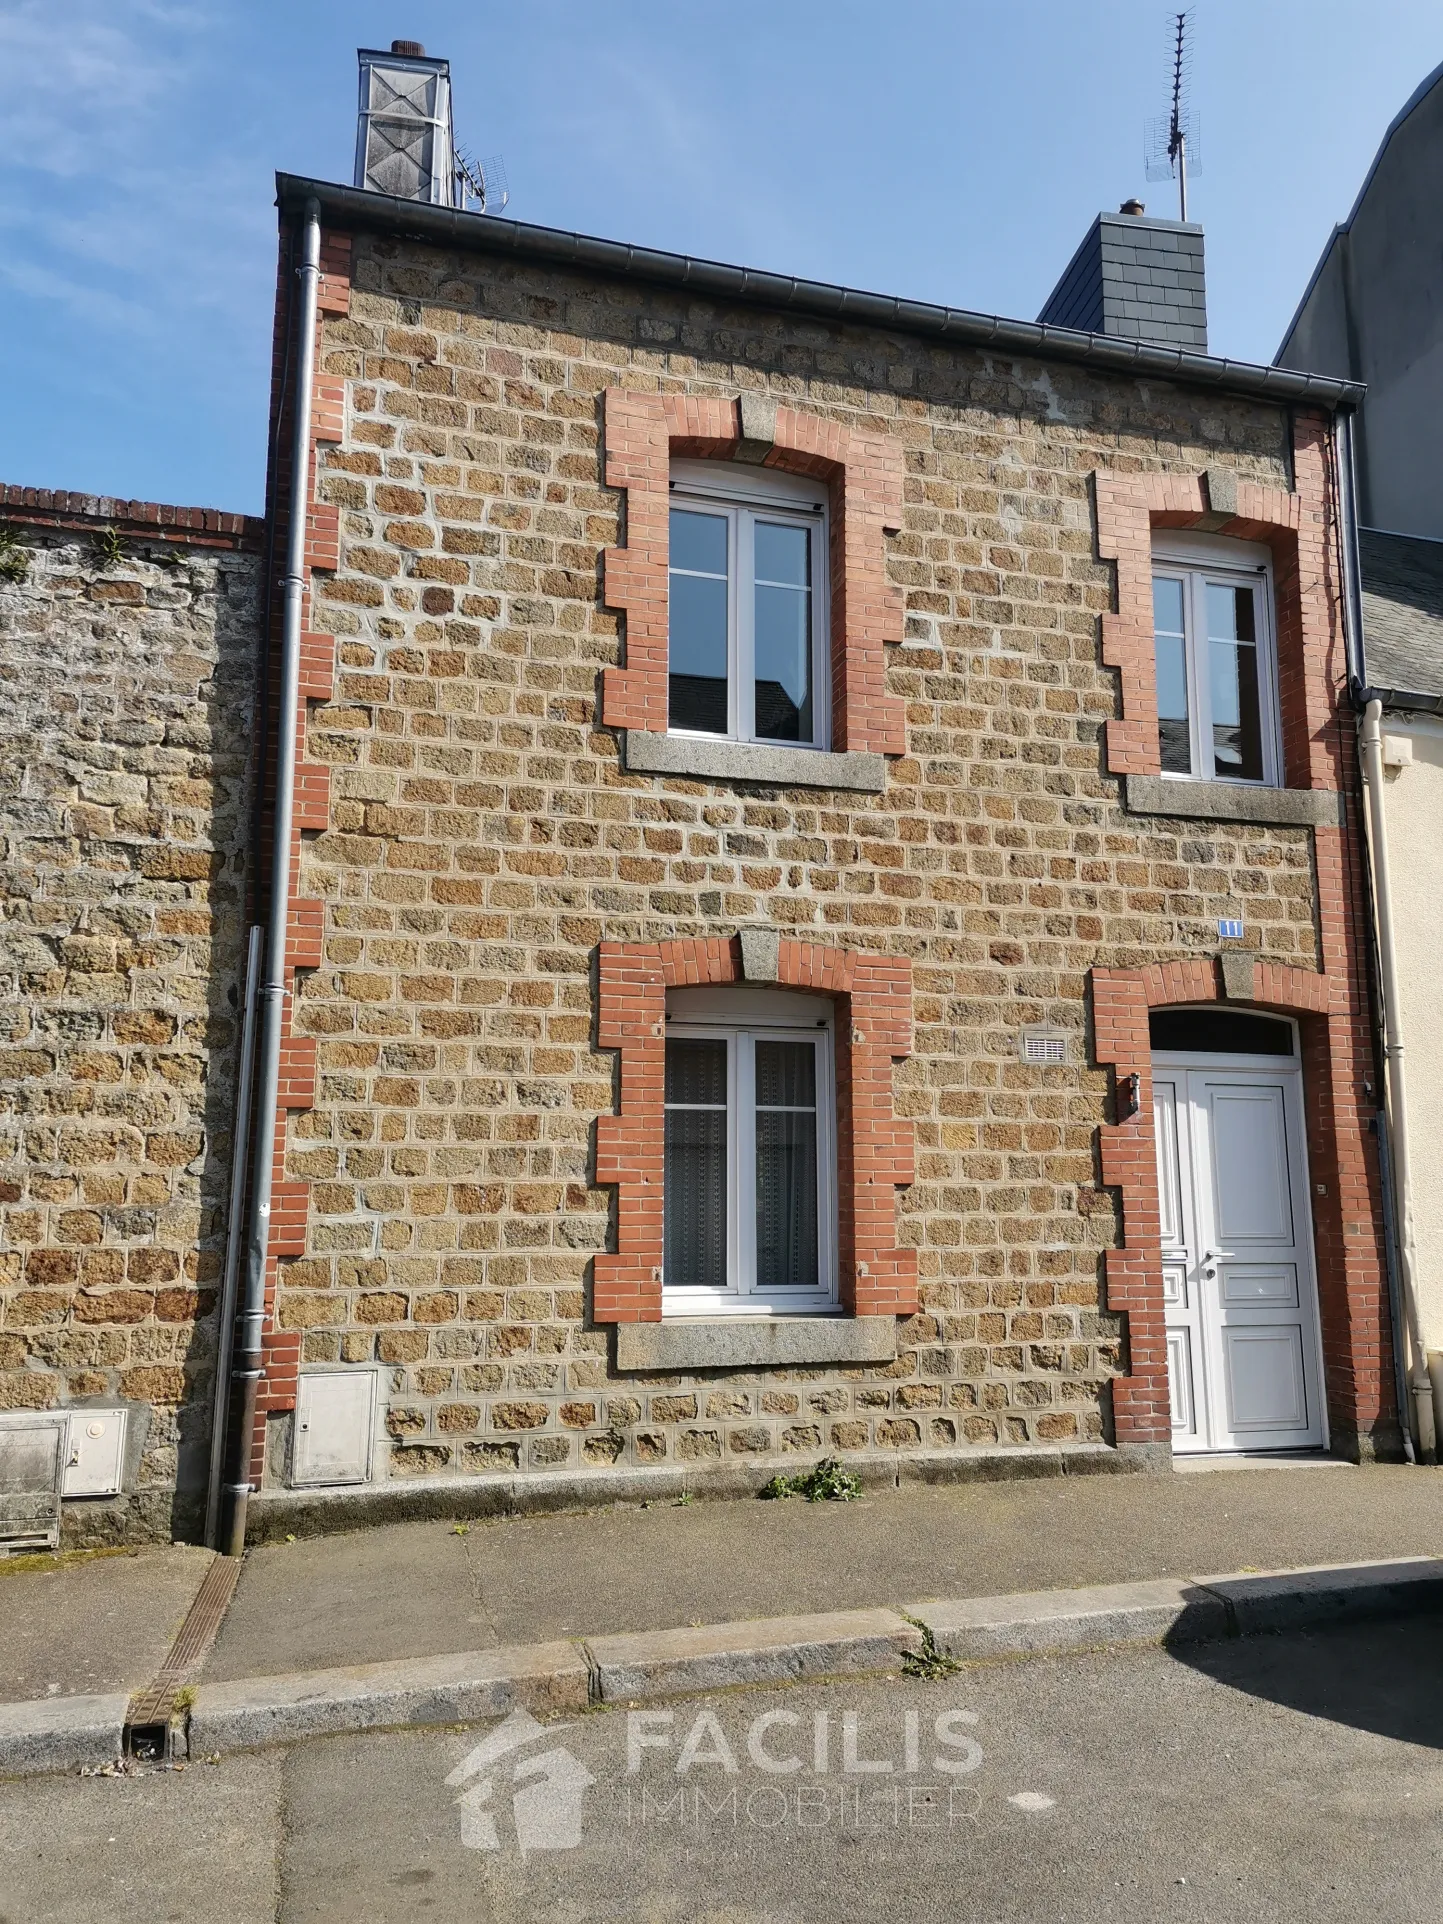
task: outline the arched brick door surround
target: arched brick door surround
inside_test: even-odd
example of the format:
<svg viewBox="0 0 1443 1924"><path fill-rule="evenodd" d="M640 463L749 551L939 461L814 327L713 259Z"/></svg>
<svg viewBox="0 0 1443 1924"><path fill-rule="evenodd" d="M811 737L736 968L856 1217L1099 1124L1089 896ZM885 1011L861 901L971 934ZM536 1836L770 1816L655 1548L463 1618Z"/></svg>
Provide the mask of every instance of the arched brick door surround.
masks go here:
<svg viewBox="0 0 1443 1924"><path fill-rule="evenodd" d="M1335 1447L1363 1447L1378 1425L1394 1418L1385 1287L1377 1259L1380 1202L1376 1156L1367 1149L1368 1098L1361 1082L1367 1019L1338 996L1335 978L1260 960L1253 965L1252 994L1244 1006L1290 1014L1299 1021L1326 1395ZM1196 958L1130 970L1095 969L1091 974L1097 1059L1115 1067L1117 1080L1137 1076L1138 1106L1133 1117L1101 1129L1102 1182L1121 1192L1123 1241L1105 1257L1107 1306L1126 1315L1130 1372L1112 1384L1115 1439L1119 1445L1166 1445L1171 1432L1164 1319L1160 1216L1148 1017L1153 1008L1225 1000L1217 961Z"/></svg>

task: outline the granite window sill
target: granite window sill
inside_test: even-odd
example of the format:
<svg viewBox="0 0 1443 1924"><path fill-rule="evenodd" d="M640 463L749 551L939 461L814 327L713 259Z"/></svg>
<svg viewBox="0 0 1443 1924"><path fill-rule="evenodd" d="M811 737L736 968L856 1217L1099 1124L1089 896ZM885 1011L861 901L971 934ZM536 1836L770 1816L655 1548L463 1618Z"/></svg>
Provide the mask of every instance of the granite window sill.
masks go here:
<svg viewBox="0 0 1443 1924"><path fill-rule="evenodd" d="M869 752L840 752L627 730L623 732L623 761L628 772L666 774L701 780L750 782L776 787L803 787L881 793L885 785L885 756Z"/></svg>
<svg viewBox="0 0 1443 1924"><path fill-rule="evenodd" d="M697 1369L789 1367L805 1365L886 1363L895 1360L897 1349L897 1319L893 1316L731 1316L708 1319L688 1318L616 1325L618 1370L668 1372Z"/></svg>
<svg viewBox="0 0 1443 1924"><path fill-rule="evenodd" d="M1336 791L1242 786L1220 782L1169 779L1150 775L1128 775L1123 778L1126 809L1133 813L1190 819L1291 826L1343 826L1344 797Z"/></svg>

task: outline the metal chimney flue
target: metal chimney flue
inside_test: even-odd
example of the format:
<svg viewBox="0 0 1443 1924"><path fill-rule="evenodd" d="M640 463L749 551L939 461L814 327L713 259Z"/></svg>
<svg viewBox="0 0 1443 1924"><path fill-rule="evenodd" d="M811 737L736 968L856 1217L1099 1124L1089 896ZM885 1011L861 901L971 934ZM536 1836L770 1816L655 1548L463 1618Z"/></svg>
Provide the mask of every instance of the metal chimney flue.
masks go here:
<svg viewBox="0 0 1443 1924"><path fill-rule="evenodd" d="M396 40L389 51L359 49L359 110L354 182L357 187L398 198L449 206L457 205L449 61L427 57L421 42Z"/></svg>

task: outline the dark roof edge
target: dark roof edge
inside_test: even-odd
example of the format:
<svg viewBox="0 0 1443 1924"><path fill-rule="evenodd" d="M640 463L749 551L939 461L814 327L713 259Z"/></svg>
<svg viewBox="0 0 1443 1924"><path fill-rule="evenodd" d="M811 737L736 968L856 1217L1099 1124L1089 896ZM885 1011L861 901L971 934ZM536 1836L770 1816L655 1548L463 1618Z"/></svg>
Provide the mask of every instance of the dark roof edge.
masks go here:
<svg viewBox="0 0 1443 1924"><path fill-rule="evenodd" d="M1443 77L1443 63L1439 64L1418 85L1388 126L1346 218L1335 224L1283 335L1274 358L1275 362L1287 348L1310 297L1338 241L1350 231L1395 134L1417 107Z"/></svg>
<svg viewBox="0 0 1443 1924"><path fill-rule="evenodd" d="M1176 381L1279 402L1309 402L1325 408L1359 405L1365 390L1360 383L956 309L780 275L419 202L279 173L276 204L285 212L297 212L313 197L331 224L402 235L433 243L571 266L831 320L890 329L934 339L1104 368L1110 371Z"/></svg>
<svg viewBox="0 0 1443 1924"><path fill-rule="evenodd" d="M1384 708L1436 713L1443 710L1443 694L1429 694L1368 685L1356 691L1355 704L1360 708L1373 698L1379 700Z"/></svg>

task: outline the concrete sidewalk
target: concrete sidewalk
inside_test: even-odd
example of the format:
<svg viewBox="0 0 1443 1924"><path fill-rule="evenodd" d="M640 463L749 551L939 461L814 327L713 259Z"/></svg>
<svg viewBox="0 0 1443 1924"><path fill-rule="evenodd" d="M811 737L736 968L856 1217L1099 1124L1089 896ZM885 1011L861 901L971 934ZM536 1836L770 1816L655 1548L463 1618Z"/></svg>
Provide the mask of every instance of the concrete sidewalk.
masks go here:
<svg viewBox="0 0 1443 1924"><path fill-rule="evenodd" d="M135 1691L155 1678L213 1562L211 1551L176 1543L106 1553L84 1552L0 1560L0 1702Z"/></svg>
<svg viewBox="0 0 1443 1924"><path fill-rule="evenodd" d="M208 1682L787 1615L869 1608L906 1599L985 1597L1227 1571L1244 1572L1443 1554L1443 1473L1421 1469L1335 1465L1304 1469L1233 1469L1199 1474L907 1487L846 1503L738 1501L471 1522L416 1522L261 1546L248 1552L234 1600L202 1676Z"/></svg>

